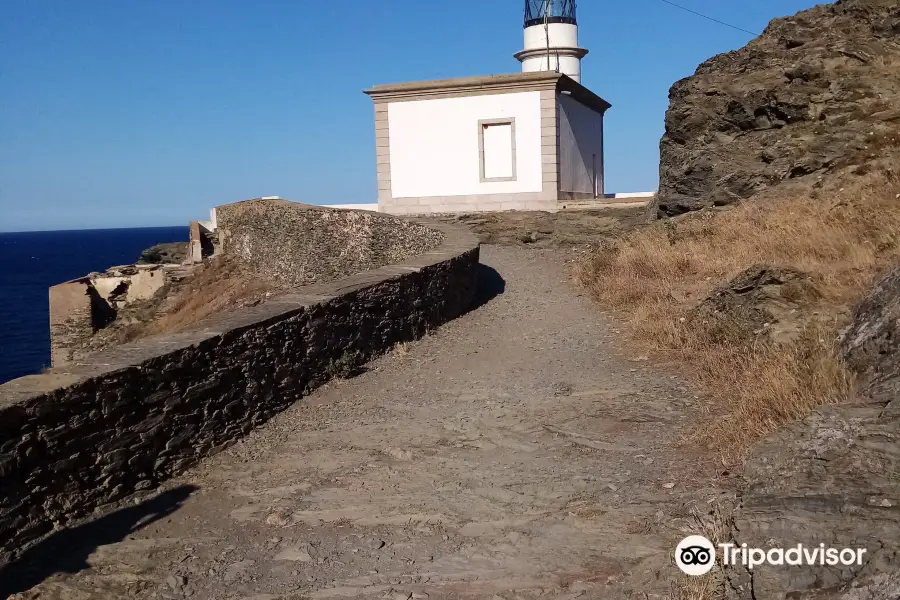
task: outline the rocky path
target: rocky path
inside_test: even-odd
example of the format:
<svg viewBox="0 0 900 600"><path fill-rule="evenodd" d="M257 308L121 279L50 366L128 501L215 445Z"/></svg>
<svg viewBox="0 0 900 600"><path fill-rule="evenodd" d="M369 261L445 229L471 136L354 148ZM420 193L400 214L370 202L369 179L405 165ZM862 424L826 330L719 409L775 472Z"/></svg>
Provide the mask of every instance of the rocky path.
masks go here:
<svg viewBox="0 0 900 600"><path fill-rule="evenodd" d="M27 599L150 598L254 599L478 599L665 598L678 574L669 557L678 540L696 529L690 512L704 509L723 492L711 461L698 451L677 443L704 408L679 379L646 361L634 360L620 348L617 326L570 283L561 253L488 246L481 248L486 283L500 293L457 321L372 363L363 375L322 388L229 449L167 485L162 495L81 526L36 549L0 586Z"/></svg>

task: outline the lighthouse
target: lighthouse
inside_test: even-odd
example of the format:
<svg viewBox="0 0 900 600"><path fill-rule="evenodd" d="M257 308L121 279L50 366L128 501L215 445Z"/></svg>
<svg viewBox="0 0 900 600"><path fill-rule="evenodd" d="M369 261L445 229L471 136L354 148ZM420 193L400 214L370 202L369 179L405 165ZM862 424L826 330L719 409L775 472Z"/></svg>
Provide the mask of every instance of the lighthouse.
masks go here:
<svg viewBox="0 0 900 600"><path fill-rule="evenodd" d="M580 84L581 74L581 60L589 51L578 46L578 30L575 0L525 0L524 21L524 49L513 56L521 62L523 72L551 71L565 74Z"/></svg>
<svg viewBox="0 0 900 600"><path fill-rule="evenodd" d="M365 91L374 101L375 143L379 211L392 214L413 215L520 210L553 212L566 209L573 203L592 203L604 198L603 119L611 104L580 83L580 61L588 52L578 46L575 0L530 0L525 2L524 27L525 49L514 56L522 63L522 72L378 85ZM514 25L515 0L505 0L510 6L510 26Z"/></svg>

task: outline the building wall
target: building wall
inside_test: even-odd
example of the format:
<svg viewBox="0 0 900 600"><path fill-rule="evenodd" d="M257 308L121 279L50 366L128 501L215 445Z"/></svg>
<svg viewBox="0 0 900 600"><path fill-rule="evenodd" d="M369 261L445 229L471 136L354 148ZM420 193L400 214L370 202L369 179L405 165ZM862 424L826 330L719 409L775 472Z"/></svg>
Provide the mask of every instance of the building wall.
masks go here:
<svg viewBox="0 0 900 600"><path fill-rule="evenodd" d="M526 58L522 61L522 72L551 71L558 71L568 75L577 81L581 79L581 59L575 56L570 55L568 51L558 52L551 52L549 58L544 51L548 45L552 48L578 48L578 29L577 25L562 23L549 23L546 32L543 24L524 28L524 51L535 50L542 51L539 55Z"/></svg>
<svg viewBox="0 0 900 600"><path fill-rule="evenodd" d="M327 208L349 210L365 210L374 212L378 212L378 205L376 201L371 203L352 203L344 204L322 205L323 208Z"/></svg>
<svg viewBox="0 0 900 600"><path fill-rule="evenodd" d="M56 366L70 362L83 342L94 334L93 299L90 293L91 283L87 277L49 287L49 302L51 365Z"/></svg>
<svg viewBox="0 0 900 600"><path fill-rule="evenodd" d="M494 195L512 201L514 194L522 202L544 200L544 164L548 163L555 173L555 155L551 161L542 159L542 107L542 91L469 96L397 102L387 104L387 136L380 139L390 148L386 156L389 167L389 198L380 197L380 203L386 204L387 212L431 212L454 209L441 207L452 205L476 205L485 201L485 197ZM515 181L482 181L479 150L479 121L515 118ZM549 106L554 115L546 115L552 126L555 119L555 106ZM394 207L409 207L416 204L415 210L390 210Z"/></svg>
<svg viewBox="0 0 900 600"><path fill-rule="evenodd" d="M601 114L564 95L560 95L558 99L559 107L559 170L561 197L575 198L594 197L594 163L596 159L597 196L603 196L603 118Z"/></svg>
<svg viewBox="0 0 900 600"><path fill-rule="evenodd" d="M527 72L550 71L558 71L567 75L575 80L580 82L581 76L581 59L574 56L567 56L563 54L550 54L548 68L548 57L544 54L522 60L522 71Z"/></svg>

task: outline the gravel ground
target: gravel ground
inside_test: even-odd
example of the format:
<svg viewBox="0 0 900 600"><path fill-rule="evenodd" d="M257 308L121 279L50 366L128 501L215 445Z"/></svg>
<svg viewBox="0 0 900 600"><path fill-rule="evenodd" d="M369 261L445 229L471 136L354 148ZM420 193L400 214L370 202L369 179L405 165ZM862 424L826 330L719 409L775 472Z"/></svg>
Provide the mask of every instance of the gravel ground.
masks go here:
<svg viewBox="0 0 900 600"><path fill-rule="evenodd" d="M166 485L159 495L71 530L33 550L14 571L0 574L0 593L21 592L15 598L72 600L89 598L316 599L473 599L666 598L678 572L670 557L677 541L696 529L691 512L727 495L731 480L700 450L678 442L706 407L673 372L623 350L617 325L573 286L561 251L483 246L483 305L423 339L399 348L372 363L364 374L323 387L229 449Z"/></svg>

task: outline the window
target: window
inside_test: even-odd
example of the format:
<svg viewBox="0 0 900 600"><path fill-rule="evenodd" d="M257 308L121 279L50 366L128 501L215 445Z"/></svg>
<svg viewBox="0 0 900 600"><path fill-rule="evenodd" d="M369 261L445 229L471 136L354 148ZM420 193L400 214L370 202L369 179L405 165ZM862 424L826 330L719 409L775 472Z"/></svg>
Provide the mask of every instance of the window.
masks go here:
<svg viewBox="0 0 900 600"><path fill-rule="evenodd" d="M480 180L485 182L516 181L515 119L493 119L478 121Z"/></svg>

